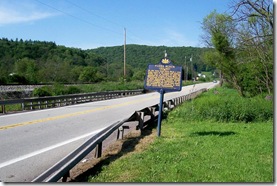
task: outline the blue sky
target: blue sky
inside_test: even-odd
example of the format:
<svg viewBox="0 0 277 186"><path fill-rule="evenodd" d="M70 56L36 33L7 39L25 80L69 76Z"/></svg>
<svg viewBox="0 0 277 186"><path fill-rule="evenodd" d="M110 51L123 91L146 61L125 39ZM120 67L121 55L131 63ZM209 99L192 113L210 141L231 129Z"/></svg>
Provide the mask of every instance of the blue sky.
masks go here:
<svg viewBox="0 0 277 186"><path fill-rule="evenodd" d="M124 41L124 28L126 28L127 38L127 44L135 44L157 46L184 46L203 47L200 36L202 34L201 23L204 17L214 10L221 13L229 10L230 0L0 0L0 38L31 40L48 41L52 41L59 45L84 49L88 49L106 46L114 46L123 45Z"/></svg>

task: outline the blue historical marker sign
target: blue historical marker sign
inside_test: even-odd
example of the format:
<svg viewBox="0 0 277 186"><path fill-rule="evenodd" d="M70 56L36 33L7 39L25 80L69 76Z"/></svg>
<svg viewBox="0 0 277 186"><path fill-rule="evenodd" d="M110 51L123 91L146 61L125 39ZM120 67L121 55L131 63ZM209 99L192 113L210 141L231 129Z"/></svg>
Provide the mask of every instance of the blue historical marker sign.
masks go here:
<svg viewBox="0 0 277 186"><path fill-rule="evenodd" d="M144 85L145 89L150 90L155 90L160 92L161 88L165 92L180 91L182 88L182 67L180 66L174 66L170 60L166 57L162 59L161 59L160 63L156 65L150 64L149 63L148 68L146 72L146 76Z"/></svg>
<svg viewBox="0 0 277 186"><path fill-rule="evenodd" d="M182 87L182 67L180 66L174 66L171 61L171 60L167 58L167 54L165 51L165 57L160 60L159 64L155 65L151 64L148 65L148 70L147 68L146 75L144 85L145 89L150 90L155 90L159 92L160 92L160 99L159 114L158 118L157 135L160 136L161 127L162 111L162 106L160 105L163 105L164 93L168 92L177 91L181 91Z"/></svg>

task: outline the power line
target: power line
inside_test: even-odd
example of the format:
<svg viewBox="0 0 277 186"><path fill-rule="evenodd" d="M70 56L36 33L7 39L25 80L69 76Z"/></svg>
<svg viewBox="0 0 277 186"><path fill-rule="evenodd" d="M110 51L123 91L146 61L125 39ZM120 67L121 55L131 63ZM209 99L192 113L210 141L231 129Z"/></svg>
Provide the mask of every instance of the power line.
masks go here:
<svg viewBox="0 0 277 186"><path fill-rule="evenodd" d="M41 4L43 4L43 5L51 8L62 13L71 17L87 24L91 25L91 26L99 28L105 30L121 35L122 35L122 33L116 32L113 30L97 25L85 20L73 15L61 10L54 7L50 5L44 3L38 0L35 0Z"/></svg>
<svg viewBox="0 0 277 186"><path fill-rule="evenodd" d="M86 9L76 4L71 2L72 1L66 0L68 3L82 10L83 11L88 13L92 15L102 19L113 24L118 26L122 28L123 28L125 27L119 24L104 17L94 13L93 12Z"/></svg>
<svg viewBox="0 0 277 186"><path fill-rule="evenodd" d="M106 30L108 31L122 36L122 33L117 32L114 30L104 27L94 24L86 20L71 14L59 9L55 7L40 1L41 0L34 0L41 4L64 14L82 22L83 22L91 26L96 27L100 29ZM100 15L94 13L68 0L65 1L72 5L85 12L102 19L113 24L118 26L122 28L120 29L125 29L127 28L115 22ZM145 42L128 29L128 32L134 37L132 38L128 36L126 36L127 38L135 43L137 42L135 41L136 40L139 40ZM134 39L132 39L135 38L135 39L134 41Z"/></svg>
<svg viewBox="0 0 277 186"><path fill-rule="evenodd" d="M102 16L94 13L93 12L86 9L68 0L66 0L68 3L76 7L85 12L97 17L102 19L115 25L121 27L121 29L124 29L125 31L126 27L113 21ZM134 36L136 39L145 42L141 39L128 29L128 33ZM129 39L128 40L134 41L135 44L136 41L128 36L125 36Z"/></svg>
<svg viewBox="0 0 277 186"><path fill-rule="evenodd" d="M140 38L140 37L135 34L132 31L128 30L129 35L132 35L134 39L133 39L127 36L129 40L135 41L136 40L142 41L143 43L148 42ZM148 45L152 45L149 42ZM134 40L134 39L136 39Z"/></svg>

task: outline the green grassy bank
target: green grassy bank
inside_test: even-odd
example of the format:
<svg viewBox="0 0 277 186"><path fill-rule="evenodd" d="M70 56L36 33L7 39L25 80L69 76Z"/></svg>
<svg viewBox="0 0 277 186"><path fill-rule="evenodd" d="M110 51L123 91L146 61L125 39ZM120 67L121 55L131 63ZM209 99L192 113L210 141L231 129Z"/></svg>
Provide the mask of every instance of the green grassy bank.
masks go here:
<svg viewBox="0 0 277 186"><path fill-rule="evenodd" d="M161 137L156 137L156 132L153 128L153 134L144 137L144 142L147 141L150 143L140 144L145 149L135 152L130 152L121 154L118 159L102 166L101 170L95 175L90 176L88 182L209 182L274 182L273 147L273 103L272 99L265 99L263 95L253 98L242 98L237 95L235 91L228 89L220 88L203 94L198 98L192 101L187 102L170 112L162 123Z"/></svg>

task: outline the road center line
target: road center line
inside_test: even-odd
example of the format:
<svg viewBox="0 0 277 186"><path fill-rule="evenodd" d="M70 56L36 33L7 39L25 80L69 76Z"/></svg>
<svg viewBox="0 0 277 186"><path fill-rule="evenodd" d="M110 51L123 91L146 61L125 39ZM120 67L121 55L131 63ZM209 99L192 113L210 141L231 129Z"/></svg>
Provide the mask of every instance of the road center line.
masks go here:
<svg viewBox="0 0 277 186"><path fill-rule="evenodd" d="M90 113L103 110L120 107L137 103L146 101L152 99L159 97L157 96L152 96L150 97L141 99L117 104L106 106L104 106L88 110L78 112L62 115L51 117L40 119L24 122L13 124L8 125L6 126L2 126L0 127L0 131L9 129L21 126L23 126L40 123L50 121L76 116Z"/></svg>

